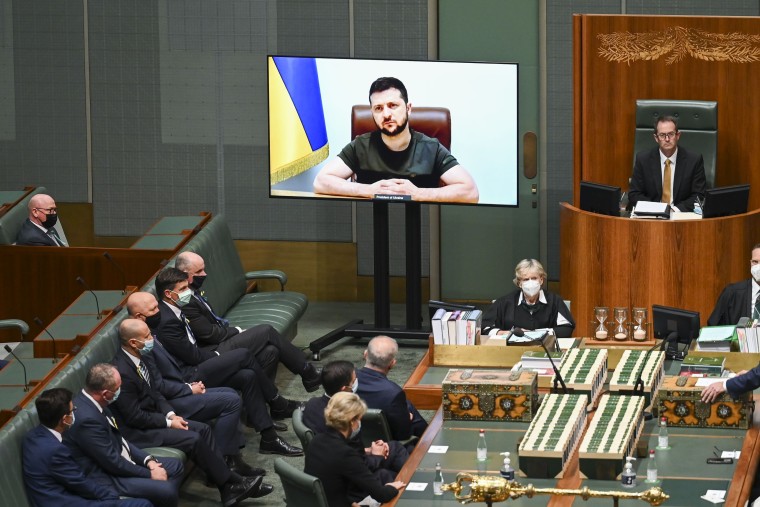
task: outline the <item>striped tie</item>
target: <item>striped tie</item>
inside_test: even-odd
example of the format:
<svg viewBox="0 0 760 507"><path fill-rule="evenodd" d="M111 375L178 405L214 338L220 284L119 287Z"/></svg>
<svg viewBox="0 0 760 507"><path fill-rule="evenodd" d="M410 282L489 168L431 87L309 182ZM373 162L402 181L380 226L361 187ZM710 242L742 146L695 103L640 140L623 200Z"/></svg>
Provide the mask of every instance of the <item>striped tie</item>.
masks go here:
<svg viewBox="0 0 760 507"><path fill-rule="evenodd" d="M755 320L760 320L760 292L759 292L755 300L753 311L752 319Z"/></svg>
<svg viewBox="0 0 760 507"><path fill-rule="evenodd" d="M151 385L150 376L147 367L144 362L140 361L138 367L138 371L140 375L146 382L150 387Z"/></svg>

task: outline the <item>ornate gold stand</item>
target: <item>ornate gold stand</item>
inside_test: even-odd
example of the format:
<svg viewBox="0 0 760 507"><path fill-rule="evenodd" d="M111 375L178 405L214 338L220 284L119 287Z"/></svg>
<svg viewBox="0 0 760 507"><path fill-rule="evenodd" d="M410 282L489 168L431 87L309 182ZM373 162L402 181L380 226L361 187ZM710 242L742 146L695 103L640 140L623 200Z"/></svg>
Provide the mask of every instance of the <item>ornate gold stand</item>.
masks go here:
<svg viewBox="0 0 760 507"><path fill-rule="evenodd" d="M608 491L594 491L586 487L578 489L536 488L531 484L524 486L515 481L509 481L501 477L473 475L468 473L459 473L455 482L443 485L442 490L447 491L452 491L459 502L463 504L475 502L484 502L490 507L496 502L500 502L525 496L531 498L536 495L580 496L584 501L593 498L612 498L615 506L617 507L619 499L640 499L655 507L660 505L670 497L658 487L654 487L642 492ZM469 494L462 494L462 490L469 486Z"/></svg>

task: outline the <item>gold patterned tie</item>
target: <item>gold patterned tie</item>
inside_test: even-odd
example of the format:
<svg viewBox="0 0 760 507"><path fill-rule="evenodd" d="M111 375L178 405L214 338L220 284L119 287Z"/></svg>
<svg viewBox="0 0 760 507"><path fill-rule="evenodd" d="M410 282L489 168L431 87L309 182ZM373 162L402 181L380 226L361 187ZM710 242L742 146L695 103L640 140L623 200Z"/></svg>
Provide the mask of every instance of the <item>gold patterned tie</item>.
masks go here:
<svg viewBox="0 0 760 507"><path fill-rule="evenodd" d="M666 203L670 203L671 199L671 163L670 159L666 159L665 163L665 167L663 177L663 185L662 197L661 202Z"/></svg>

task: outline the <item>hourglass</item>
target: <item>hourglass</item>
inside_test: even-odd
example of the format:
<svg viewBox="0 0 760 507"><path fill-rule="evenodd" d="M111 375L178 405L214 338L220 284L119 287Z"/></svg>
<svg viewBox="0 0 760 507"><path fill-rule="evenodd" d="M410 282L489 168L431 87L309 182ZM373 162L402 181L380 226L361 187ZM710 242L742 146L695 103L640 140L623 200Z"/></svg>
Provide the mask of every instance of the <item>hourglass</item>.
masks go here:
<svg viewBox="0 0 760 507"><path fill-rule="evenodd" d="M628 317L628 308L624 307L614 307L614 318L617 323L613 336L615 340L624 341L628 339L628 332L626 324Z"/></svg>
<svg viewBox="0 0 760 507"><path fill-rule="evenodd" d="M641 307L634 307L632 311L633 313L633 319L636 323L634 328L633 335L633 339L636 341L646 341L647 335L646 327L648 323L647 320L647 308Z"/></svg>
<svg viewBox="0 0 760 507"><path fill-rule="evenodd" d="M595 318L598 323L596 328L594 337L598 340L607 340L608 334L606 325L606 321L608 317L608 307L595 307L594 312Z"/></svg>

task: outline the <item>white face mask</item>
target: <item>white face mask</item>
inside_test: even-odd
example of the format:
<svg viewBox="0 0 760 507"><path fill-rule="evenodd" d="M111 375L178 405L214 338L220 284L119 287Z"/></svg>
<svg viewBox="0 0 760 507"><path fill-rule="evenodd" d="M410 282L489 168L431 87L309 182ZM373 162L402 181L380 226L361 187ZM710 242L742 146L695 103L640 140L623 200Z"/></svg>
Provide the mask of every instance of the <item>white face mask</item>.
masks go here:
<svg viewBox="0 0 760 507"><path fill-rule="evenodd" d="M541 285L537 280L528 280L521 283L521 288L524 293L527 297L533 297L539 293Z"/></svg>
<svg viewBox="0 0 760 507"><path fill-rule="evenodd" d="M351 386L352 392L355 393L357 392L359 383L358 380L358 378L355 378Z"/></svg>
<svg viewBox="0 0 760 507"><path fill-rule="evenodd" d="M350 436L351 439L355 438L359 433L361 429L361 422L359 419L357 428L354 430L352 430L352 432Z"/></svg>
<svg viewBox="0 0 760 507"><path fill-rule="evenodd" d="M63 424L68 428L69 428L74 425L75 419L75 413L73 412L69 415L71 415L71 422L67 424L64 419Z"/></svg>
<svg viewBox="0 0 760 507"><path fill-rule="evenodd" d="M751 268L751 274L753 278L757 281L760 281L760 264L756 264L758 265L752 265Z"/></svg>

